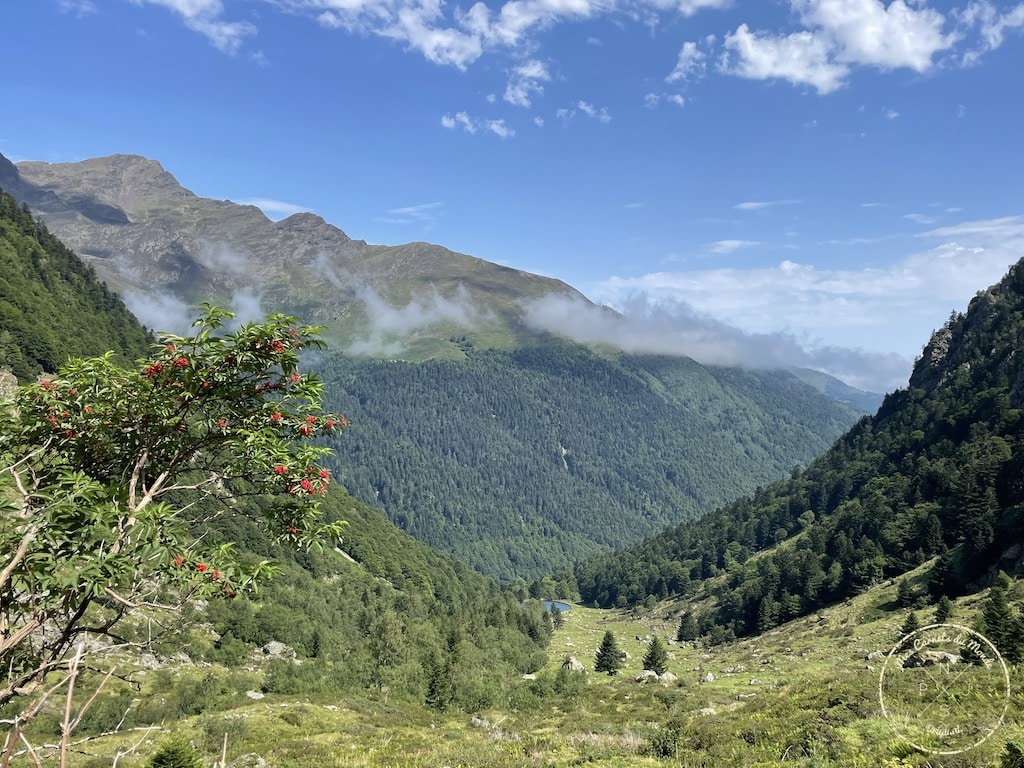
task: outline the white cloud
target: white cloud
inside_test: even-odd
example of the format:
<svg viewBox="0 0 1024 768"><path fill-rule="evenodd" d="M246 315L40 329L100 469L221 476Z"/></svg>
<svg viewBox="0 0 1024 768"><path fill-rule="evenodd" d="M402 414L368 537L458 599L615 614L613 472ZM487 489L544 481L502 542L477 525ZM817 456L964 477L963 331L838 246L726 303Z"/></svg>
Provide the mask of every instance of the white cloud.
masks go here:
<svg viewBox="0 0 1024 768"><path fill-rule="evenodd" d="M309 207L267 198L248 198L237 201L240 205L252 205L261 209L267 217L275 221L300 212L313 212Z"/></svg>
<svg viewBox="0 0 1024 768"><path fill-rule="evenodd" d="M504 100L516 106L531 107L531 94L543 94L543 83L551 80L546 64L537 60L530 60L514 68L508 82L504 96Z"/></svg>
<svg viewBox="0 0 1024 768"><path fill-rule="evenodd" d="M706 63L707 55L702 51L698 49L696 43L689 41L684 43L679 52L676 65L670 74L665 78L666 82L672 83L682 80L698 79L704 76L706 69Z"/></svg>
<svg viewBox="0 0 1024 768"><path fill-rule="evenodd" d="M719 61L719 71L749 79L784 79L794 84L814 86L820 94L830 93L842 87L850 69L846 65L831 61L832 48L830 42L825 36L807 31L795 32L785 36L776 36L766 33L752 33L747 24L741 24L734 33L725 36L724 45L727 51ZM730 54L735 54L739 59L734 62Z"/></svg>
<svg viewBox="0 0 1024 768"><path fill-rule="evenodd" d="M596 119L600 122L607 123L612 119L606 107L597 108L585 101L581 100L577 103L577 107L582 113L591 118Z"/></svg>
<svg viewBox="0 0 1024 768"><path fill-rule="evenodd" d="M711 253L720 254L728 254L740 249L755 246L761 244L757 241L735 239L726 239L711 243L708 249Z"/></svg>
<svg viewBox="0 0 1024 768"><path fill-rule="evenodd" d="M760 210L771 207L792 205L801 203L802 201L798 199L780 199L782 200L764 201L747 201L736 204L734 208L738 210Z"/></svg>
<svg viewBox="0 0 1024 768"><path fill-rule="evenodd" d="M674 104L679 107L683 107L685 104L685 99L682 95L678 94L670 94L666 96L666 100Z"/></svg>
<svg viewBox="0 0 1024 768"><path fill-rule="evenodd" d="M451 323L470 328L487 319L489 315L474 304L467 290L460 285L452 297L442 296L436 289L413 297L405 307L396 307L388 303L373 289L365 285L349 284L349 288L362 303L370 324L370 330L367 336L352 345L349 351L354 354L401 354L403 341L414 331L441 322Z"/></svg>
<svg viewBox="0 0 1024 768"><path fill-rule="evenodd" d="M59 0L58 7L61 13L72 14L80 17L97 12L97 8L95 4L92 0Z"/></svg>
<svg viewBox="0 0 1024 768"><path fill-rule="evenodd" d="M237 276L247 276L251 270L250 260L248 256L226 242L214 242L201 238L196 241L197 248L195 254L196 260L206 268L216 272L225 272Z"/></svg>
<svg viewBox="0 0 1024 768"><path fill-rule="evenodd" d="M885 268L823 269L786 260L774 267L750 269L723 268L609 278L591 293L593 299L620 309L642 293L648 305L685 305L691 312L735 327L747 334L787 333L806 351L862 346L904 359L902 383L910 371L909 363L953 309L963 310L976 292L998 282L1024 251L1024 215L999 219L967 222L922 233L917 237L934 242L932 247L912 253ZM890 376L886 388L900 382ZM878 382L865 388L879 390Z"/></svg>
<svg viewBox="0 0 1024 768"><path fill-rule="evenodd" d="M884 70L907 68L923 73L931 69L936 55L950 50L961 39L959 32L944 33L948 21L943 14L918 2L894 0L886 6L879 0L790 0L804 28L781 36L766 32L752 32L747 24L741 24L734 33L726 36L724 43L727 52L719 62L720 71L751 79L783 79L795 84L812 86L821 94L830 93L844 86L853 66L869 66Z"/></svg>
<svg viewBox="0 0 1024 768"><path fill-rule="evenodd" d="M534 327L568 336L581 342L611 344L628 352L687 356L707 365L742 366L761 369L807 367L825 371L855 386L876 392L887 391L906 383L910 361L894 353L872 353L849 349L810 344L785 331L749 332L702 313L683 300L636 292L618 302L614 312L605 307L597 307L582 300L552 295L525 305L527 322Z"/></svg>
<svg viewBox="0 0 1024 768"><path fill-rule="evenodd" d="M147 4L161 6L169 9L181 16L186 26L190 29L205 36L219 50L231 54L237 53L246 38L256 34L256 27L248 22L231 22L223 19L224 8L221 0L131 0L138 5Z"/></svg>
<svg viewBox="0 0 1024 768"><path fill-rule="evenodd" d="M475 134L479 130L488 131L504 139L515 136L515 130L507 125L503 119L494 120L472 117L465 112L459 112L454 115L446 114L441 119L442 126L448 129L453 130L460 128L471 134Z"/></svg>
<svg viewBox="0 0 1024 768"><path fill-rule="evenodd" d="M900 117L900 113L897 111L889 109L890 110L886 110L886 118L890 120L894 120Z"/></svg>
<svg viewBox="0 0 1024 768"><path fill-rule="evenodd" d="M988 0L976 0L968 4L967 8L958 14L958 21L967 28L978 27L982 40L976 47L965 52L961 58L961 63L965 66L976 64L982 55L999 47L1003 44L1007 32L1021 29L1024 25L1024 3L1019 4L1002 15Z"/></svg>
<svg viewBox="0 0 1024 768"><path fill-rule="evenodd" d="M441 118L441 122L442 126L448 129L453 130L460 127L470 134L476 133L477 129L476 121L471 118L466 112L457 112L454 116L447 114Z"/></svg>
<svg viewBox="0 0 1024 768"><path fill-rule="evenodd" d="M497 120L488 120L483 123L485 128L501 138L510 138L515 136L515 130L507 126L503 119Z"/></svg>
<svg viewBox="0 0 1024 768"><path fill-rule="evenodd" d="M122 295L127 307L142 325L154 330L165 331L179 335L189 334L196 313L186 302L172 295L148 294L133 292L127 292Z"/></svg>
<svg viewBox="0 0 1024 768"><path fill-rule="evenodd" d="M919 224L931 224L935 223L935 219L926 215L918 213L910 213L905 215L902 217Z"/></svg>
<svg viewBox="0 0 1024 768"><path fill-rule="evenodd" d="M389 217L377 217L377 221L388 223L405 225L410 224L430 224L437 221L444 203L438 202L395 208L388 211Z"/></svg>
<svg viewBox="0 0 1024 768"><path fill-rule="evenodd" d="M948 50L959 38L955 33L943 34L946 19L940 12L912 1L894 0L886 6L879 0L790 0L807 27L819 29L830 38L837 62L873 66L883 69L909 68L922 73L931 68L933 55Z"/></svg>
<svg viewBox="0 0 1024 768"><path fill-rule="evenodd" d="M928 6L925 0L788 0L791 12L787 29L755 30L743 22L719 44L716 34L704 35L701 42L686 41L679 50L676 65L665 79L669 82L695 81L706 75L709 53L718 47L717 72L754 80L779 79L827 94L844 87L857 67L871 67L884 71L905 68L922 73L932 70L941 54L943 63L974 64L986 53L1002 45L1007 35L1024 28L1024 2L1002 12L988 0L969 0L965 9L944 13ZM512 69L505 84L504 99L514 105L528 107L544 92L543 84L551 79L546 66L535 57L542 46L542 32L556 26L604 17L619 26L623 18L655 29L664 13L686 18L702 11L740 5L729 0L502 0L491 6L480 0L468 6L439 0L261 0L283 12L309 16L323 27L396 40L433 63L465 70L488 52L501 52L526 62ZM226 20L223 0L129 0L138 5L160 5L177 13L188 27L207 37L218 48L233 55L257 30L251 22ZM95 8L94 0L57 0L66 12L91 13ZM601 38L592 35L586 38L587 45L603 45ZM267 61L259 51L251 57L258 65ZM495 134L511 136L510 129L496 126ZM670 99L681 107L682 96ZM520 70L539 67L534 74ZM973 48L964 42L973 36ZM655 106L649 95L646 106Z"/></svg>
<svg viewBox="0 0 1024 768"><path fill-rule="evenodd" d="M649 109L653 109L657 107L661 98L661 94L651 92L645 95L644 98L644 106Z"/></svg>

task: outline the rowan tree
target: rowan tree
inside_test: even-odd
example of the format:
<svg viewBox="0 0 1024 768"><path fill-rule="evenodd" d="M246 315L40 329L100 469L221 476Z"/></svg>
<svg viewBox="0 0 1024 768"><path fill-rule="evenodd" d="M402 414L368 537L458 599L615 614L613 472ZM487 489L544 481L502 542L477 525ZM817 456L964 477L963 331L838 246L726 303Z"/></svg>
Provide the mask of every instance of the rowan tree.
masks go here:
<svg viewBox="0 0 1024 768"><path fill-rule="evenodd" d="M47 695L49 673L67 672L72 656L87 638L104 637L107 644L120 642L116 626L134 612L173 609L192 597L232 596L255 586L276 569L269 561L244 564L230 543L213 546L201 532L211 516L245 515L280 540L295 546L317 545L340 535L343 523L321 523L316 499L326 491L331 475L319 463L329 451L311 440L347 426L343 417L322 412L322 382L299 369L301 351L323 347L318 328L298 325L295 318L279 315L226 332L231 314L208 306L188 337L163 334L151 357L130 371L116 366L112 356L69 361L56 376L20 388L0 410L0 708L18 698ZM31 702L14 721L10 734L20 731ZM259 504L243 503L252 495Z"/></svg>

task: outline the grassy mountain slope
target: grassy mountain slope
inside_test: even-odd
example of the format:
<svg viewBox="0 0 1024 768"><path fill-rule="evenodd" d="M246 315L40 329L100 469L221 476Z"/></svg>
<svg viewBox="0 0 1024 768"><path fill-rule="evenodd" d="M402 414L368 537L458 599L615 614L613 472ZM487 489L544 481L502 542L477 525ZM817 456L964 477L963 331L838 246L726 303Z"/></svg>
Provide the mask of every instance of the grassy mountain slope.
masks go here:
<svg viewBox="0 0 1024 768"><path fill-rule="evenodd" d="M470 351L465 360L410 363L328 358L317 366L327 380L341 383L330 391L331 406L346 412L352 424L337 452L339 478L356 497L381 508L406 531L500 579L539 576L599 551L634 541L681 520L690 520L821 453L855 416L786 373L707 368L685 359L626 355L602 357L583 346L552 338L516 351Z"/></svg>
<svg viewBox="0 0 1024 768"><path fill-rule="evenodd" d="M362 767L463 765L484 768L562 768L585 765L625 768L676 765L706 768L772 768L781 764L821 768L972 768L976 766L1010 766L1011 745L1024 741L1024 709L1019 695L1010 699L1002 725L980 746L955 755L924 754L903 741L881 707L878 690L883 661L865 658L870 654L885 655L896 642L906 611L892 612L896 587L878 586L816 616L790 622L763 636L712 647L674 641L674 607L666 603L645 614L574 607L553 637L548 662L529 679L509 680L501 701L471 712L455 709L443 712L370 691L274 691L258 702L249 702L225 672L206 671L206 688L194 670L176 672L182 689L200 691L217 705L179 721L168 719L140 756L127 755L117 764L138 768L170 731L191 736L208 764L220 756L226 733L229 765L244 765L260 757L277 768L304 768L309 765ZM679 678L672 683L640 685L633 680L640 673L647 637L660 636L669 646L668 670ZM612 631L629 658L615 677L593 672L595 649L606 631ZM968 598L956 601L950 621L973 625L985 601ZM92 754L107 755L134 742L133 733L121 733L92 744ZM146 682L146 698L173 697L158 679ZM588 672L567 674L559 668L568 654L582 662ZM1008 669L1015 692L1023 681L1020 666ZM921 610L920 618L927 623L932 614Z"/></svg>
<svg viewBox="0 0 1024 768"><path fill-rule="evenodd" d="M845 598L936 556L928 588L934 596L977 590L994 568L1019 569L1024 547L1024 366L1020 351L1024 337L1024 262L1016 264L999 284L977 295L966 314L956 316L929 341L906 389L888 395L876 416L866 417L801 474L720 509L694 525L682 525L626 551L583 564L576 571L583 599L603 605L634 603L655 596L713 591L717 600L704 613L704 630L741 635L769 629L781 622Z"/></svg>
<svg viewBox="0 0 1024 768"><path fill-rule="evenodd" d="M120 298L96 280L95 273L59 241L9 194L0 190L0 367L10 370L23 382L45 371L54 372L70 357L92 356L113 350L126 362L142 356L148 351L148 335L125 307Z"/></svg>

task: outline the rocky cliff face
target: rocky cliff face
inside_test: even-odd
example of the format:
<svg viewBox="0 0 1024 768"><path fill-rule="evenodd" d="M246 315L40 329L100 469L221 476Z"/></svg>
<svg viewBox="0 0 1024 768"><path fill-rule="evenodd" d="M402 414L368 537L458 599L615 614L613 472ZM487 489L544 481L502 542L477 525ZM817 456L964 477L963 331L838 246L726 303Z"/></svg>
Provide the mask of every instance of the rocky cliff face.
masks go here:
<svg viewBox="0 0 1024 768"><path fill-rule="evenodd" d="M148 326L176 330L190 313L187 307L206 300L234 307L242 316L276 310L298 314L306 320L327 325L335 341L395 353L400 337L420 344L420 356L444 355L449 336L467 334L511 342L522 334L520 302L555 293L586 300L565 283L500 266L423 242L393 247L372 245L353 239L318 216L304 212L274 223L256 207L202 198L183 187L158 162L134 155L116 155L74 163L10 162L0 156L0 186L34 209L52 231L96 269L100 278L124 296L141 320Z"/></svg>

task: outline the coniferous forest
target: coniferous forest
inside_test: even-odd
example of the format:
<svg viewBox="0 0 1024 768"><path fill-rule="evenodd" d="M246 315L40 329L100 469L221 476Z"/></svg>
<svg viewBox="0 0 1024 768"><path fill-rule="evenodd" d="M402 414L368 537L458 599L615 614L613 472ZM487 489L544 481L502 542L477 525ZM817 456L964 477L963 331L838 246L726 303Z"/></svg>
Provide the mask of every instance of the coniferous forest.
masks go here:
<svg viewBox="0 0 1024 768"><path fill-rule="evenodd" d="M381 508L401 529L501 580L537 577L656 532L677 521L689 521L820 454L855 419L856 413L824 397L785 371L751 371L705 367L687 359L629 355L602 356L579 344L549 336L531 347L512 351L467 349L465 360L413 363L330 356L317 365L325 380L340 383L329 390L330 406L347 414L352 425L337 453L339 478L356 498Z"/></svg>

